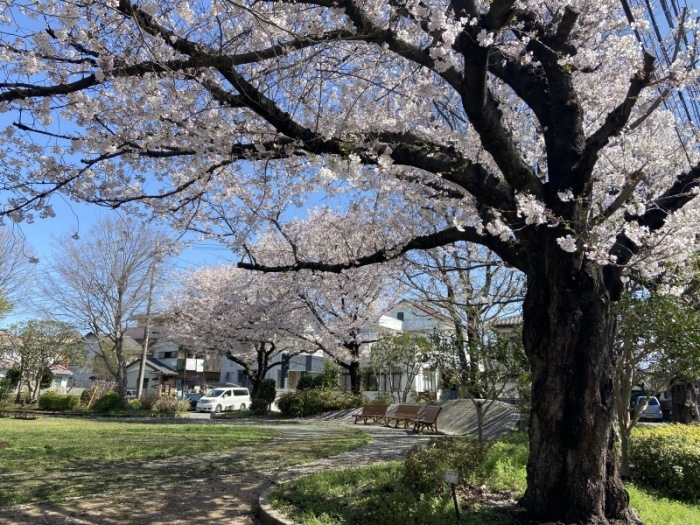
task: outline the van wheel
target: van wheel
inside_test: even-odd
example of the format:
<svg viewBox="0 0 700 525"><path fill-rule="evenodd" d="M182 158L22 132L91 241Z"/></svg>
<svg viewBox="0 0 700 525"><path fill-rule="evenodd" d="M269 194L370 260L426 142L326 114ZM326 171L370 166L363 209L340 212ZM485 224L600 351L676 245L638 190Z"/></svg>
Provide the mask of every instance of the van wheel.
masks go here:
<svg viewBox="0 0 700 525"><path fill-rule="evenodd" d="M241 410L245 410L246 408L246 404L244 403L242 403L239 408Z"/></svg>
<svg viewBox="0 0 700 525"><path fill-rule="evenodd" d="M216 405L215 410L216 413L220 413L222 410L222 406L220 405Z"/></svg>

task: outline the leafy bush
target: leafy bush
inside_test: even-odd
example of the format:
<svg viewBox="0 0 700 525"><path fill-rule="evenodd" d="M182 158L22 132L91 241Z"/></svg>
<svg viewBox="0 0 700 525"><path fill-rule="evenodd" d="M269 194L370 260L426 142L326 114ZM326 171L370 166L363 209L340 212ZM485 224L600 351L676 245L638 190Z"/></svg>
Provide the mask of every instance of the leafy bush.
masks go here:
<svg viewBox="0 0 700 525"><path fill-rule="evenodd" d="M117 410L121 408L121 404L119 394L114 391L109 391L104 394L95 402L93 406L93 410L97 412L111 412Z"/></svg>
<svg viewBox="0 0 700 525"><path fill-rule="evenodd" d="M160 399L160 396L154 392L142 395L139 399L140 403L140 409L148 411L154 409Z"/></svg>
<svg viewBox="0 0 700 525"><path fill-rule="evenodd" d="M700 501L700 425L690 425L674 424L672 425L636 427L633 433L630 448L630 461L634 466L633 475L636 480L670 497L686 501Z"/></svg>
<svg viewBox="0 0 700 525"><path fill-rule="evenodd" d="M94 388L87 388L85 389L84 389L80 396L80 403L84 405L87 405L91 398L94 390Z"/></svg>
<svg viewBox="0 0 700 525"><path fill-rule="evenodd" d="M154 410L160 412L173 413L184 412L188 412L190 404L189 400L184 399L180 399L173 397L162 397L155 403Z"/></svg>
<svg viewBox="0 0 700 525"><path fill-rule="evenodd" d="M326 361L324 364L324 370L320 374L313 378L312 387L322 389L337 389L339 385L340 369L336 364L330 361Z"/></svg>
<svg viewBox="0 0 700 525"><path fill-rule="evenodd" d="M268 412L268 408L269 404L267 400L259 398L252 399L251 409L255 414L260 415L264 415Z"/></svg>
<svg viewBox="0 0 700 525"><path fill-rule="evenodd" d="M39 402L39 410L63 411L70 410L76 407L79 403L79 397L72 395L64 395L53 392L47 392L40 397Z"/></svg>
<svg viewBox="0 0 700 525"><path fill-rule="evenodd" d="M413 403L428 403L434 401L436 401L437 397L437 392L421 392L419 393L414 393L412 400Z"/></svg>
<svg viewBox="0 0 700 525"><path fill-rule="evenodd" d="M304 375L299 378L296 387L298 391L308 390L314 388L314 381L312 376L308 375Z"/></svg>
<svg viewBox="0 0 700 525"><path fill-rule="evenodd" d="M366 404L390 404L395 403L395 398L391 393L385 392L378 392L373 400Z"/></svg>
<svg viewBox="0 0 700 525"><path fill-rule="evenodd" d="M461 479L466 480L472 478L474 473L480 468L487 456L491 444L474 440L468 437L464 438L449 438L431 439L426 447L415 446L408 454L404 466L403 482L417 492L430 495L441 493L448 488L443 478L446 471L455 471L459 472Z"/></svg>
<svg viewBox="0 0 700 525"><path fill-rule="evenodd" d="M269 406L274 402L277 394L276 387L276 381L273 379L263 379L260 383L257 394L257 399L265 400Z"/></svg>
<svg viewBox="0 0 700 525"><path fill-rule="evenodd" d="M340 410L362 406L363 401L362 397L344 393L337 393L329 390L311 389L282 394L278 399L277 404L282 414L288 417L303 417L323 412Z"/></svg>

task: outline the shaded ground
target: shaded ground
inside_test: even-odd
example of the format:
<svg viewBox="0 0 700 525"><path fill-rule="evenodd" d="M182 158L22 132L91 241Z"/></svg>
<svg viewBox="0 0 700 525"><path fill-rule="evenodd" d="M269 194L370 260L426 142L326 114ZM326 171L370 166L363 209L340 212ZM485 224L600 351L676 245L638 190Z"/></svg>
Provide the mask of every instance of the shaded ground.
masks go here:
<svg viewBox="0 0 700 525"><path fill-rule="evenodd" d="M110 465L94 465L104 483L104 492L97 496L70 499L57 503L38 503L0 509L0 524L57 525L73 524L80 525L170 525L201 524L257 525L255 515L259 495L273 483L321 470L353 467L403 458L411 447L425 443L431 436L417 436L410 430L358 425L372 434L373 442L354 451L292 467L286 463L285 451L294 442L331 440L339 436L337 423L352 423L351 410L327 415L315 419L335 423L326 425L274 425L282 433L281 437L265 445L264 451L243 447L230 451L130 464ZM439 429L450 434L463 434L475 431L473 405L468 400L446 402L439 418ZM511 406L499 406L487 415L486 426L489 436L500 435L517 422L517 415ZM88 476L83 472L61 472L61 479L67 484L84 482L95 479L94 473ZM246 424L239 422L228 422L223 424Z"/></svg>

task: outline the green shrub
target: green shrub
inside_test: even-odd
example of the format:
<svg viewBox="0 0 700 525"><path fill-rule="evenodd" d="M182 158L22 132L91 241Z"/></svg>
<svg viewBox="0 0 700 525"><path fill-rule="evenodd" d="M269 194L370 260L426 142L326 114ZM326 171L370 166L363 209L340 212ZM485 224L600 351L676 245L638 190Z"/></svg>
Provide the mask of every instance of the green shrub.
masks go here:
<svg viewBox="0 0 700 525"><path fill-rule="evenodd" d="M694 502L700 500L700 425L671 425L647 426L636 427L632 437L630 449L630 461L634 468L633 475L635 480L670 497L685 501Z"/></svg>
<svg viewBox="0 0 700 525"><path fill-rule="evenodd" d="M47 392L40 397L39 402L39 409L43 410L58 411L64 411L74 409L79 403L79 397L72 395L64 395L53 392Z"/></svg>
<svg viewBox="0 0 700 525"><path fill-rule="evenodd" d="M111 412L117 410L121 408L121 404L119 394L114 391L109 391L104 394L95 402L93 406L93 410L97 412Z"/></svg>
<svg viewBox="0 0 700 525"><path fill-rule="evenodd" d="M449 438L431 439L425 448L416 445L408 454L404 466L403 482L417 492L429 495L440 494L448 487L444 480L445 471L458 471L462 480L467 480L473 477L473 473L481 467L488 453L491 443L481 442L468 438Z"/></svg>
<svg viewBox="0 0 700 525"><path fill-rule="evenodd" d="M166 396L167 397L162 397L154 404L156 405L152 408L158 412L171 413L188 412L190 404L189 400Z"/></svg>
<svg viewBox="0 0 700 525"><path fill-rule="evenodd" d="M312 376L308 375L304 375L299 378L296 387L298 391L308 390L314 388L314 381Z"/></svg>
<svg viewBox="0 0 700 525"><path fill-rule="evenodd" d="M140 409L148 411L153 410L159 401L161 397L156 393L151 392L147 394L142 395L139 399L140 405Z"/></svg>
<svg viewBox="0 0 700 525"><path fill-rule="evenodd" d="M312 387L322 389L338 389L340 376L340 368L334 363L330 361L326 361L324 364L324 370L320 374L313 378Z"/></svg>
<svg viewBox="0 0 700 525"><path fill-rule="evenodd" d="M414 393L411 401L414 403L428 403L434 401L436 401L437 397L437 392L421 392L419 393Z"/></svg>
<svg viewBox="0 0 700 525"><path fill-rule="evenodd" d="M378 392L373 400L365 404L390 404L395 403L395 398L391 393L385 392Z"/></svg>
<svg viewBox="0 0 700 525"><path fill-rule="evenodd" d="M260 383L257 394L257 399L265 400L269 406L274 402L277 394L276 387L276 381L273 379L263 379Z"/></svg>
<svg viewBox="0 0 700 525"><path fill-rule="evenodd" d="M363 401L362 397L344 393L339 393L328 390L314 389L283 393L278 399L277 404L282 414L288 417L302 417L316 414L324 412L341 410L358 407L362 405Z"/></svg>
<svg viewBox="0 0 700 525"><path fill-rule="evenodd" d="M84 389L80 396L80 403L83 405L87 405L91 398L94 390L94 388L87 388L85 389Z"/></svg>
<svg viewBox="0 0 700 525"><path fill-rule="evenodd" d="M264 415L268 412L268 408L269 404L267 400L259 398L253 399L250 407L253 412L258 415Z"/></svg>

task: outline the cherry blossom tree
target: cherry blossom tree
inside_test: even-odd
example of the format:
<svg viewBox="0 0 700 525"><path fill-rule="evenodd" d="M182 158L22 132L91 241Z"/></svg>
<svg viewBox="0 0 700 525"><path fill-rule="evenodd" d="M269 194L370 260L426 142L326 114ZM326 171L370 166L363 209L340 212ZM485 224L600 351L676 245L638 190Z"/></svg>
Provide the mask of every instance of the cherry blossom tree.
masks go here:
<svg viewBox="0 0 700 525"><path fill-rule="evenodd" d="M280 276L249 272L232 266L203 267L183 278L183 282L169 299L170 309L174 314L174 321L168 328L171 338L181 342L196 353L216 353L226 357L244 369L251 382L251 395L255 399L261 383L269 371L282 364L283 359L301 353L305 346L293 333L300 332L298 324L304 322L300 314L303 306L295 301L295 295L289 291L287 275Z"/></svg>
<svg viewBox="0 0 700 525"><path fill-rule="evenodd" d="M378 340L380 330L379 322L380 316L403 296L405 289L397 279L400 263L387 263L383 265L366 266L358 268L346 268L338 272L319 272L305 269L292 273L287 272L288 288L302 307L305 321L290 330L299 338L321 350L348 374L351 392L358 394L362 391L360 366L364 358L369 358L369 345ZM306 219L293 221L285 229L276 221L257 244L245 247L248 257L257 265L294 265L299 253L322 261L344 261L356 259L369 244L376 243L376 237L367 237L367 223L352 214L339 212L326 207L310 210Z"/></svg>
<svg viewBox="0 0 700 525"><path fill-rule="evenodd" d="M617 0L544 0L540 2L466 0L442 1L367 0L163 1L96 0L84 3L2 1L0 107L7 115L2 152L3 215L17 221L52 212L50 197L56 191L106 206L146 203L177 226L228 239L234 249L252 241L262 223L275 224L281 234L299 226L288 218L321 198L342 206L364 229L349 260L290 247L294 260L277 265L249 258L239 265L273 272L303 269L336 272L393 259L403 253L467 241L484 245L527 276L523 338L533 377L528 486L521 503L534 518L571 523L637 523L617 469L614 446L612 303L620 296L625 271L634 266L650 276L683 259L697 242L699 161L697 130L690 120L665 108L663 101L697 82L694 14L687 12L668 37L669 63L655 61L634 35L648 31L641 12L632 11L633 28Z"/></svg>

